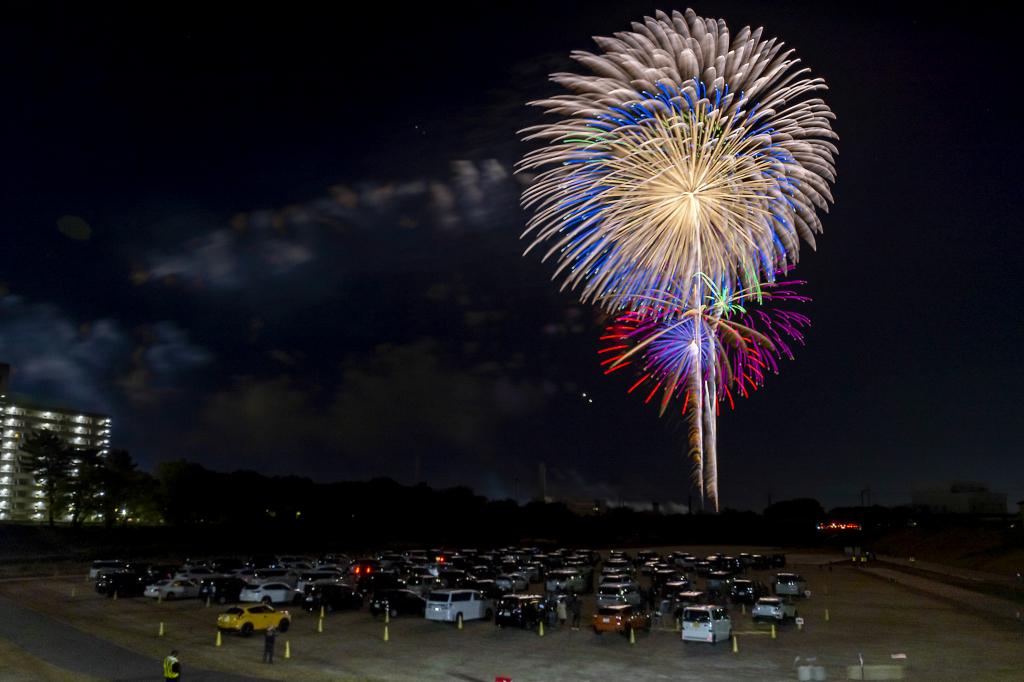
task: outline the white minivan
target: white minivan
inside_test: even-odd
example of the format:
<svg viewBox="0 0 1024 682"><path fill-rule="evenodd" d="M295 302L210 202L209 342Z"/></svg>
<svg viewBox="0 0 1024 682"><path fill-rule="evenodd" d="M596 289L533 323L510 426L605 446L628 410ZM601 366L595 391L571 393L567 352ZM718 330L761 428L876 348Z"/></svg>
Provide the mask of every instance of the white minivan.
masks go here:
<svg viewBox="0 0 1024 682"><path fill-rule="evenodd" d="M683 641L698 641L712 643L729 639L731 635L731 621L725 608L714 605L687 606L683 611L682 636Z"/></svg>
<svg viewBox="0 0 1024 682"><path fill-rule="evenodd" d="M460 615L462 620L483 619L490 620L493 616L493 604L478 591L467 589L443 589L428 592L425 613L426 619L448 622L458 622Z"/></svg>

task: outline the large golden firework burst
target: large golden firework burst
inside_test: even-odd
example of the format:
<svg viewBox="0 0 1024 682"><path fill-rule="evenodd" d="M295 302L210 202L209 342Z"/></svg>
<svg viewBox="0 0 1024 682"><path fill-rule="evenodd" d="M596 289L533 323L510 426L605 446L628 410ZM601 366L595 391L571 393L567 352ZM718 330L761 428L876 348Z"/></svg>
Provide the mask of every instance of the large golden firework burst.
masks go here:
<svg viewBox="0 0 1024 682"><path fill-rule="evenodd" d="M647 291L668 291L704 276L720 287L754 286L797 262L800 238L812 244L821 224L815 209L827 210L836 154L831 110L815 94L826 87L822 79L811 77L776 39L762 40L762 30L743 29L733 36L723 20L702 19L689 9L686 13L659 14L612 38L594 38L603 53L574 52L572 56L596 75L554 74L551 79L572 92L531 103L560 118L524 131L526 139L547 141L547 145L527 154L519 168L539 174L523 196L524 206L535 211L523 236L532 238L528 250L546 246L544 259L557 259L556 278L609 311L635 307Z"/></svg>

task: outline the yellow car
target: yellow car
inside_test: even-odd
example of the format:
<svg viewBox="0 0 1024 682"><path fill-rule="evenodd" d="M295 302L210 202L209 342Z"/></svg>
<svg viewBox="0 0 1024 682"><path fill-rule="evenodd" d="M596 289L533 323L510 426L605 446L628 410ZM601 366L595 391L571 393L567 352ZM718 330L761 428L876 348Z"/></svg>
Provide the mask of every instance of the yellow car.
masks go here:
<svg viewBox="0 0 1024 682"><path fill-rule="evenodd" d="M220 631L236 631L245 636L249 636L256 630L266 630L271 625L281 632L286 632L290 625L290 614L286 610L279 611L268 605L262 604L253 604L249 605L241 605L230 608L218 617L217 626Z"/></svg>

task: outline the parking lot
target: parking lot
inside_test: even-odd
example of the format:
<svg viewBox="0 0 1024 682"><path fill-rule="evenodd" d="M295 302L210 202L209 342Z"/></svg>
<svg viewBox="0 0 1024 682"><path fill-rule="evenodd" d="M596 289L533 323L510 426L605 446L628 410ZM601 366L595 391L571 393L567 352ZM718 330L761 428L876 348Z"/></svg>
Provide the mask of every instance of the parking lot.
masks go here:
<svg viewBox="0 0 1024 682"><path fill-rule="evenodd" d="M786 569L798 571L807 579L811 595L797 604L805 626L785 623L772 640L769 626L755 623L738 607L730 607L738 651L728 641L713 645L682 642L673 622L665 621L638 635L633 645L623 635L596 635L587 627L594 607L592 598L585 601L582 630L547 628L543 637L533 630L501 629L486 621L466 621L464 629L409 616L394 617L388 625L388 641L384 641L384 621L363 611L328 614L320 634L316 616L291 607L293 626L277 640L277 662L272 666L261 664L262 638L225 635L217 648L216 615L223 609L194 600L160 602L141 598L112 600L99 596L83 578L49 578L0 584L0 594L23 605L153 659L154 678L159 677L159 660L172 648L178 649L184 666L247 676L289 680L494 680L498 675L517 680L785 680L797 679L797 664L825 665L829 679L845 679L847 667L862 658L867 664L903 664L907 680L1018 680L1024 665L1024 638L1018 624L989 618L867 574L845 563L828 568L819 557L791 556ZM774 570L754 575L767 583ZM710 548L689 548L698 555L710 553ZM286 641L292 658L284 659ZM157 636L162 621L166 634Z"/></svg>

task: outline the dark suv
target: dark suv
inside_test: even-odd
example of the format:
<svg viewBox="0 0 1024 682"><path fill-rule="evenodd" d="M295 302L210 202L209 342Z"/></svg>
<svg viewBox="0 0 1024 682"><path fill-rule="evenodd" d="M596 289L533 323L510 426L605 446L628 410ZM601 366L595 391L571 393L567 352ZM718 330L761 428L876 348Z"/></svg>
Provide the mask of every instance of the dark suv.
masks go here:
<svg viewBox="0 0 1024 682"><path fill-rule="evenodd" d="M204 600L208 599L219 604L240 602L240 592L246 586L246 582L240 578L230 577L215 577L203 579L200 584L199 591L199 599Z"/></svg>
<svg viewBox="0 0 1024 682"><path fill-rule="evenodd" d="M424 617L426 602L421 596L409 590L383 590L374 594L371 600L369 609L372 615L376 616L388 612L392 618L401 614L409 614Z"/></svg>
<svg viewBox="0 0 1024 682"><path fill-rule="evenodd" d="M494 619L497 626L514 626L524 628L533 628L544 619L545 610L544 599L541 595L510 595L501 598L496 602Z"/></svg>
<svg viewBox="0 0 1024 682"><path fill-rule="evenodd" d="M111 598L116 594L120 597L133 597L142 596L146 587L149 583L144 574L138 573L103 573L97 579L95 585L96 592Z"/></svg>
<svg viewBox="0 0 1024 682"><path fill-rule="evenodd" d="M328 611L353 610L362 609L363 601L363 595L344 584L325 583L321 584L315 584L311 586L303 601L303 608L308 611L318 611L322 608Z"/></svg>
<svg viewBox="0 0 1024 682"><path fill-rule="evenodd" d="M732 603L738 603L753 604L762 596L768 595L768 590L764 584L750 580L744 579L737 579L733 581L729 591L729 598Z"/></svg>

